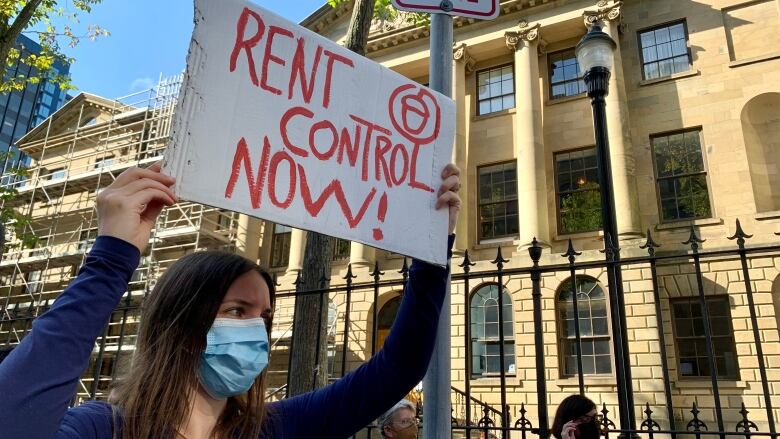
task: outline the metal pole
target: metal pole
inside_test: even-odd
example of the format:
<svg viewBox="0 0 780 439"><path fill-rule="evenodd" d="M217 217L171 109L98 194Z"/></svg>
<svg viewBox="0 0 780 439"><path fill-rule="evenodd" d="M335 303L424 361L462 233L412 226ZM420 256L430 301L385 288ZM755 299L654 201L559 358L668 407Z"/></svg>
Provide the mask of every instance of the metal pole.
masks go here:
<svg viewBox="0 0 780 439"><path fill-rule="evenodd" d="M614 353L615 375L618 386L618 397L620 424L620 429L625 431L618 436L622 439L628 437L633 438L638 436L632 431L637 430L634 410L632 381L626 324L623 284L621 269L619 265L620 253L612 178L609 145L607 134L605 103L611 71L603 67L593 67L583 77L592 104L601 198L602 222L607 262L607 269ZM632 433L625 433L626 429Z"/></svg>
<svg viewBox="0 0 780 439"><path fill-rule="evenodd" d="M450 279L448 275L446 291L439 322L433 356L423 383L424 398L423 419L423 439L434 439L451 436L451 404L450 400L451 354L451 312ZM440 13L433 13L431 17L430 58L429 82L432 89L450 97L452 93L453 33L452 16ZM441 4L444 10L447 6L451 9L451 4L446 0Z"/></svg>

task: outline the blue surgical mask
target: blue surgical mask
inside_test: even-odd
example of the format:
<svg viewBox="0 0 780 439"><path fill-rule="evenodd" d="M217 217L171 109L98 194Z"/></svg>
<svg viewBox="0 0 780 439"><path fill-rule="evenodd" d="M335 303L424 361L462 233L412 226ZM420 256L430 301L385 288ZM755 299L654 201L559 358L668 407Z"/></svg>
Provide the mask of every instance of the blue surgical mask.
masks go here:
<svg viewBox="0 0 780 439"><path fill-rule="evenodd" d="M217 318L208 332L207 337L207 345L201 359L199 370L199 378L202 385L209 395L218 399L239 395L249 390L255 380L266 367L268 363L269 341L264 319L260 318L242 320L238 319Z"/></svg>

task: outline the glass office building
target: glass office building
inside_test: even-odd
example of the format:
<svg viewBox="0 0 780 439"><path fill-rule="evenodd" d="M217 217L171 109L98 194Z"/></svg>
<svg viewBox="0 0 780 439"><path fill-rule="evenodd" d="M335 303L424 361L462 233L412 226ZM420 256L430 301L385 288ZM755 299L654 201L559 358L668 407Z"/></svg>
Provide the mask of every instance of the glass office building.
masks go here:
<svg viewBox="0 0 780 439"><path fill-rule="evenodd" d="M0 164L0 170L4 171L21 163L26 166L28 159L18 152L15 144L17 140L31 129L43 121L52 113L62 106L69 99L66 91L62 90L59 85L51 81L44 79L36 84L28 83L24 89L0 94L0 151L10 151L15 153L7 160ZM38 74L37 69L17 61L14 65L6 68L5 78L24 76L34 76ZM41 47L38 43L21 34L17 40L17 46L22 52L22 58L31 53L37 54L41 53ZM58 61L54 63L52 75L69 75L69 66Z"/></svg>

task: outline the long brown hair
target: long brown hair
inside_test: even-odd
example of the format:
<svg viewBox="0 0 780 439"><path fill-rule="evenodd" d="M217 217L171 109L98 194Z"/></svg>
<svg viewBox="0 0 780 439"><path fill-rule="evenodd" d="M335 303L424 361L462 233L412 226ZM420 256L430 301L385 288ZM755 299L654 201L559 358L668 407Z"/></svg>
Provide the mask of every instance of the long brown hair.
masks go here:
<svg viewBox="0 0 780 439"><path fill-rule="evenodd" d="M198 385L198 369L202 353L206 346L206 336L217 314L222 301L232 283L240 276L255 269L269 286L272 308L275 300L274 283L269 274L250 261L238 255L225 252L209 251L190 254L181 258L169 267L159 280L143 306L135 350L129 373L121 379L112 393L112 402L115 406L114 437L120 437L117 433L121 427L122 439L148 439L154 437L174 437L177 428L183 425L190 410L190 400ZM214 437L258 438L264 417L265 372L263 372L245 395L228 399L226 407L215 426ZM270 336L270 320L267 328Z"/></svg>

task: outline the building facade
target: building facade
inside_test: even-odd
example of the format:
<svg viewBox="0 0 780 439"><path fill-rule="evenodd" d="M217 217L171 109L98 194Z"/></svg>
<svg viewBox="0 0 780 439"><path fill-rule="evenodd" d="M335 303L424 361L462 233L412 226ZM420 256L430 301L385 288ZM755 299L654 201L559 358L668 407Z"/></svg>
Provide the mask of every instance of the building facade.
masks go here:
<svg viewBox="0 0 780 439"><path fill-rule="evenodd" d="M734 431L748 415L760 431L768 431L780 417L780 266L778 240L780 213L780 4L777 0L531 1L501 1L501 17L489 23L456 18L452 92L458 108L454 160L462 170L464 208L458 225L452 287L452 376L454 421L461 423L504 411L510 415L492 422L512 426L521 418L538 427L541 404L553 408L566 396L582 390L617 420L619 383L615 371L621 360L631 372L636 426L649 416L663 429L690 430L703 421L710 429ZM18 142L32 160L33 175L21 191L19 205L32 211L40 248L10 251L0 263L3 307L0 340L13 347L73 275L95 233L94 194L126 167L159 158L167 139L175 85L163 84L149 98L159 104L131 106L83 93ZM269 371L270 398L283 397L287 373L296 277L302 269L306 232L191 203L165 210L124 303L115 313L79 389L80 398L105 397L108 386L131 354L138 306L167 264L186 252L210 248L233 249L271 268L279 283ZM328 298L328 366L334 378L359 366L378 349L389 332L401 297L407 260L403 256L340 240L336 248ZM623 275L622 303L611 297L605 269L591 107L574 53L575 44L597 22L618 43L606 106ZM375 22L366 56L423 84L428 83L428 26L408 24L402 16ZM350 2L336 8L323 7L301 24L335 41L344 41L351 8ZM745 254L737 247L737 219L751 236ZM541 250L538 272L529 253L535 238ZM625 337L627 358L617 358L614 341ZM540 398L537 385L543 380L547 390Z"/></svg>
<svg viewBox="0 0 780 439"><path fill-rule="evenodd" d="M4 165L3 170L8 166L13 167L20 163L27 165L30 161L15 153L19 151L14 144L23 135L43 121L66 102L67 94L58 84L46 78L42 78L37 84L28 83L24 89L0 94L0 121L2 128L0 128L0 151L10 151L16 154ZM33 77L38 75L37 69L19 61L6 68L6 77ZM31 54L41 54L41 48L39 44L24 35L20 35L17 40L17 47L21 53L20 60ZM67 77L69 73L69 65L58 60L52 66L52 76L60 76Z"/></svg>

